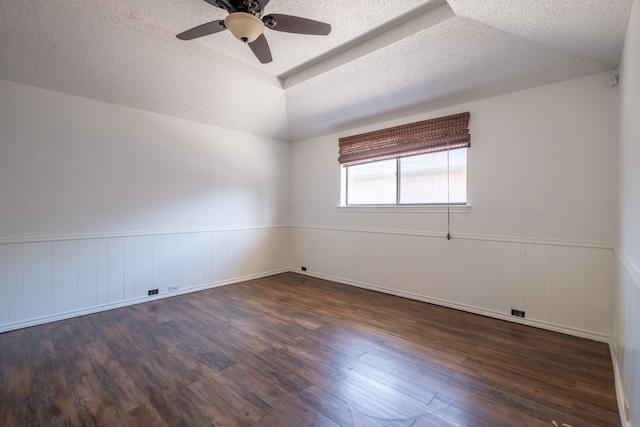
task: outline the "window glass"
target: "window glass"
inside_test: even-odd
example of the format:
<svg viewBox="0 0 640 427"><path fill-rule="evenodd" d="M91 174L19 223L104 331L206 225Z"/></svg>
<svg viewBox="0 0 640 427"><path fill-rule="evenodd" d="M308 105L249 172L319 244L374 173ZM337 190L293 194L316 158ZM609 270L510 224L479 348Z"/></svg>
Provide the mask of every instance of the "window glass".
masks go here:
<svg viewBox="0 0 640 427"><path fill-rule="evenodd" d="M467 168L466 161L467 157L466 148L449 151L449 159L447 163L447 152L438 152L408 157L400 159L400 204L419 204L466 203L466 196Z"/></svg>
<svg viewBox="0 0 640 427"><path fill-rule="evenodd" d="M462 148L449 151L431 153L346 167L346 192L348 205L384 204L444 204L448 202L452 204L466 204L467 198L467 148ZM399 186L397 180L399 176L400 181Z"/></svg>
<svg viewBox="0 0 640 427"><path fill-rule="evenodd" d="M359 165L351 166L347 168L347 204L395 204L397 199L396 194L397 185L396 184L396 159L387 160Z"/></svg>

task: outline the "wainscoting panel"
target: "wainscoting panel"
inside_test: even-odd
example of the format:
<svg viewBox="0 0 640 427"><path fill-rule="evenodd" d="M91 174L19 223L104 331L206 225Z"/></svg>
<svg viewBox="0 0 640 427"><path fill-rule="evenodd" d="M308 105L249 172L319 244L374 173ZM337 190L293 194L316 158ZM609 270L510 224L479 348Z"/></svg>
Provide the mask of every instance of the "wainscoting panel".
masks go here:
<svg viewBox="0 0 640 427"><path fill-rule="evenodd" d="M246 262L247 261L240 256L245 252L245 237L241 230L231 230L225 232L227 253L226 258L227 262L226 263L227 269L225 279L231 277L238 277L244 275L242 270Z"/></svg>
<svg viewBox="0 0 640 427"><path fill-rule="evenodd" d="M134 253L134 237L125 237L123 240L123 276L124 280L123 284L124 300L129 300L135 297L135 285L134 256L137 256Z"/></svg>
<svg viewBox="0 0 640 427"><path fill-rule="evenodd" d="M205 239L206 233L199 233L194 236L194 283L206 283L206 262Z"/></svg>
<svg viewBox="0 0 640 427"><path fill-rule="evenodd" d="M552 259L553 261L551 275L551 323L565 325L570 325L572 321L572 310L567 310L567 307L572 307L573 301L573 279L574 275L573 266L573 259L575 248L560 246L554 246L552 249Z"/></svg>
<svg viewBox="0 0 640 427"><path fill-rule="evenodd" d="M610 324L612 300L613 258L613 251L594 248L589 249L589 261L587 299L587 330L591 330L608 335L610 332ZM601 306L607 306L607 311L601 310ZM601 286L604 283L611 284L606 287Z"/></svg>
<svg viewBox="0 0 640 427"><path fill-rule="evenodd" d="M195 286L195 241L193 233L184 233L179 235L179 284L181 289L187 289Z"/></svg>
<svg viewBox="0 0 640 427"><path fill-rule="evenodd" d="M500 298L501 302L500 307L500 312L509 313L511 309L526 310L525 294L526 270L526 245L523 243L506 242L502 244L501 267Z"/></svg>
<svg viewBox="0 0 640 427"><path fill-rule="evenodd" d="M96 264L97 272L96 276L97 282L97 286L96 290L97 296L97 305L100 306L108 303L108 271L107 273L108 265L107 261L108 253L108 242L106 238L96 239Z"/></svg>
<svg viewBox="0 0 640 427"><path fill-rule="evenodd" d="M525 276L525 292L526 310L529 317L551 323L551 308L552 260L553 247L548 245L526 245Z"/></svg>
<svg viewBox="0 0 640 427"><path fill-rule="evenodd" d="M212 232L210 233L206 233L209 237L209 243L206 262L207 262L207 269L208 273L207 280L208 283L216 283L223 280L223 271L222 234L219 232Z"/></svg>
<svg viewBox="0 0 640 427"><path fill-rule="evenodd" d="M5 324L9 323L8 302L8 291L7 280L8 276L7 257L7 249L6 245L0 245L0 324Z"/></svg>
<svg viewBox="0 0 640 427"><path fill-rule="evenodd" d="M0 243L0 332L60 319L146 301L151 299L283 272L289 270L289 226L223 230L211 230L168 233L94 237L74 236L34 239L22 242L16 239ZM159 289L159 296L147 296L150 289Z"/></svg>
<svg viewBox="0 0 640 427"><path fill-rule="evenodd" d="M589 250L586 248L575 248L573 260L573 280L572 319L571 324L581 328L586 328L588 321L588 280Z"/></svg>
<svg viewBox="0 0 640 427"><path fill-rule="evenodd" d="M615 262L616 275L612 318L611 347L613 355L618 401L622 416L624 426L636 426L640 416L640 309L640 269L622 254L616 251ZM629 408L629 418L625 421L624 408L626 403Z"/></svg>
<svg viewBox="0 0 640 427"><path fill-rule="evenodd" d="M79 297L79 262L78 241L64 241L52 242L51 254L52 256L52 312L65 312L80 308Z"/></svg>
<svg viewBox="0 0 640 427"><path fill-rule="evenodd" d="M77 240L78 250L78 309L83 310L98 306L98 279L97 256L97 239Z"/></svg>
<svg viewBox="0 0 640 427"><path fill-rule="evenodd" d="M493 305L494 295L492 283L493 261L494 255L492 250L487 250L485 242L476 241L469 241L462 253L463 258L462 262L468 266L463 275L462 280L466 285L467 293L467 299L466 303L471 306L486 307L497 310L499 305ZM474 286L469 286L469 282L474 281Z"/></svg>
<svg viewBox="0 0 640 427"><path fill-rule="evenodd" d="M168 292L169 287L176 286L180 283L179 264L180 250L179 246L180 242L180 235L178 234L161 235L161 244L162 286L159 291L163 293Z"/></svg>
<svg viewBox="0 0 640 427"><path fill-rule="evenodd" d="M20 321L24 319L24 312L23 297L24 293L23 260L23 245L9 245L7 248L7 284L8 288L7 292L8 296L7 301L8 319L9 323Z"/></svg>
<svg viewBox="0 0 640 427"><path fill-rule="evenodd" d="M153 240L154 236L137 236L133 238L133 253L131 258L133 265L133 293L132 297L143 297L147 295L148 289L158 288L155 284L153 274L154 269L153 262L154 258L153 247Z"/></svg>
<svg viewBox="0 0 640 427"><path fill-rule="evenodd" d="M157 288L161 292L167 292L163 288L163 281L162 270L163 266L162 261L163 260L162 255L163 254L162 247L162 236L158 235L154 235L152 238L152 288ZM140 283L141 286L144 283Z"/></svg>
<svg viewBox="0 0 640 427"><path fill-rule="evenodd" d="M380 230L363 230L308 226L292 226L292 271L299 271L302 266L307 267L306 274L430 302L590 338L607 341L609 334L609 316L611 309L611 288L613 277L613 250L605 245L576 242L550 242L488 236L455 236L451 241L443 237L417 233ZM525 311L525 320L511 316L511 308Z"/></svg>
<svg viewBox="0 0 640 427"><path fill-rule="evenodd" d="M124 284L125 280L124 273L124 238L119 237L117 238L111 238L107 239L107 256L106 260L107 272L107 303L114 303L122 301L125 299Z"/></svg>
<svg viewBox="0 0 640 427"><path fill-rule="evenodd" d="M37 318L53 314L52 303L52 246L51 242L26 243L22 248L23 266L23 298L24 316L28 318Z"/></svg>

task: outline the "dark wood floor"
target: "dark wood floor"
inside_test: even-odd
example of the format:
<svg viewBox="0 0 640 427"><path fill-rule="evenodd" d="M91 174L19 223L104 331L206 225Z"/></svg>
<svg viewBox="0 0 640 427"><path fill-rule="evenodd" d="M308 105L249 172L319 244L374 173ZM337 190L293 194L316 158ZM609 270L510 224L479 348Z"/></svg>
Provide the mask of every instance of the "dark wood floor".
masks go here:
<svg viewBox="0 0 640 427"><path fill-rule="evenodd" d="M575 426L620 426L608 345L289 273L1 334L0 335L0 426L117 425L164 426L246 425L263 426L550 426L553 420Z"/></svg>

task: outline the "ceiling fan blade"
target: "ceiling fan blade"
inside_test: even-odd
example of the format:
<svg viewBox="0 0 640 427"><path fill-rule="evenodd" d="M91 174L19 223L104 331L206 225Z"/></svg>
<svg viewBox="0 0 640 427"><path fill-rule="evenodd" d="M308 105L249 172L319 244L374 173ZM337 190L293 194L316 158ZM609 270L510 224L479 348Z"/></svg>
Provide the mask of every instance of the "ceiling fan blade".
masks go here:
<svg viewBox="0 0 640 427"><path fill-rule="evenodd" d="M263 21L268 28L277 31L302 34L317 35L328 35L331 31L331 25L329 24L309 19L300 17L283 14L271 14L264 17Z"/></svg>
<svg viewBox="0 0 640 427"><path fill-rule="evenodd" d="M176 36L178 39L185 40L189 40L201 37L220 32L226 29L223 20L216 20L198 26L188 30L181 33Z"/></svg>
<svg viewBox="0 0 640 427"><path fill-rule="evenodd" d="M263 64L272 62L272 57L271 53L270 48L264 34L262 34L254 41L248 44L252 51L258 59Z"/></svg>

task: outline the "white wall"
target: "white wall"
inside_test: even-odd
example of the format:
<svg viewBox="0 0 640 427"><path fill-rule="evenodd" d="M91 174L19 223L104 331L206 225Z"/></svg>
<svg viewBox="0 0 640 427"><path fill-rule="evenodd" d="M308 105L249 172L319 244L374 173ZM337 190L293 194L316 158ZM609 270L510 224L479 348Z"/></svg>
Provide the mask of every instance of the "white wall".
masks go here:
<svg viewBox="0 0 640 427"><path fill-rule="evenodd" d="M615 208L615 143L617 132L617 88L608 86L605 74L599 74L379 124L379 128L465 111L471 112L468 199L472 207L468 213L455 213L452 219L452 242L445 241L447 217L443 212L347 212L339 209L340 168L337 162L337 141L340 136L369 131L371 127L295 142L292 147L292 250L294 267L307 266L310 274L510 319L510 307L527 311L527 321L540 326L604 340L609 339Z"/></svg>
<svg viewBox="0 0 640 427"><path fill-rule="evenodd" d="M621 89L620 110L621 114L618 165L617 230L615 252L615 260L616 272L615 279L612 335L615 354L617 380L620 387L618 391L619 400L626 400L630 405L630 426L640 426L640 167L640 4L636 0L633 5L626 37L620 73L620 85Z"/></svg>
<svg viewBox="0 0 640 427"><path fill-rule="evenodd" d="M0 238L98 233L151 231L173 229L282 224L288 221L288 181L289 148L287 143L134 109L91 100L0 80L0 136L1 140L0 173Z"/></svg>
<svg viewBox="0 0 640 427"><path fill-rule="evenodd" d="M123 304L145 297L148 289L158 288L165 293L170 285L179 285L181 290L219 284L279 271L288 267L289 151L288 143L142 111L0 80L0 331L66 315Z"/></svg>

